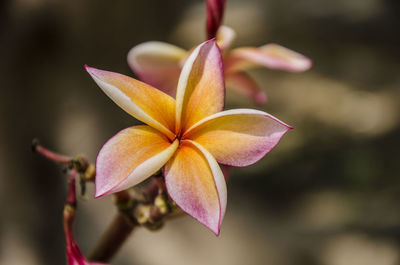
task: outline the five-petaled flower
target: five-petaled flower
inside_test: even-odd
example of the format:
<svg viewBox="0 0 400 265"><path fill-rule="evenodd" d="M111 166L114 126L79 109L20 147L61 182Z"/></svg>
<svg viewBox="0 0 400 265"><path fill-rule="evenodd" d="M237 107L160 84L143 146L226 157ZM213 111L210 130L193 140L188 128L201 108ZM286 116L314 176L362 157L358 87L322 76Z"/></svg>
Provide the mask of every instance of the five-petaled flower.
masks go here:
<svg viewBox="0 0 400 265"><path fill-rule="evenodd" d="M177 86L175 99L156 88L134 79L120 74L96 69L86 66L87 70L94 80L113 101L134 117L148 125L134 126L123 130L110 139L99 152L96 163L96 197L127 189L149 177L162 167L168 194L181 209L202 223L218 235L225 212L227 199L226 183L218 163L233 166L246 166L254 163L260 159L276 145L280 139L291 127L265 112L248 109L238 109L223 111L225 92L221 53L214 39L197 46L184 63Z"/></svg>
<svg viewBox="0 0 400 265"><path fill-rule="evenodd" d="M218 45L222 52L226 84L230 88L239 94L253 99L257 104L264 104L267 98L265 92L263 92L252 78L247 74L244 71L256 66L260 66L292 72L301 72L310 69L312 63L310 59L296 52L276 44L269 44L259 47L242 47L229 50L236 36L235 31L227 26L220 26L225 5L225 0L207 0L207 31L209 38L216 37ZM128 63L136 75L143 81L163 91L172 96L175 95L178 80L181 68L189 53L188 51L173 45L167 43L155 41L150 41L138 45L132 48L128 54Z"/></svg>

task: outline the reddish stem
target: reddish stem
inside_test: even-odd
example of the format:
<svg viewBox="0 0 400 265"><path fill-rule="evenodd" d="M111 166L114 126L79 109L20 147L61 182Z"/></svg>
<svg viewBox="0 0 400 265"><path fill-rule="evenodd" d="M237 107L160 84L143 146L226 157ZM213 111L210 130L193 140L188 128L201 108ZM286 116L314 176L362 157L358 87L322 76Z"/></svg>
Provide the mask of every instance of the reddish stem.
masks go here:
<svg viewBox="0 0 400 265"><path fill-rule="evenodd" d="M68 192L64 210L64 228L67 246L68 247L73 239L72 227L74 220L75 214L75 210L77 206L75 180L77 172L74 168L69 172L68 187Z"/></svg>
<svg viewBox="0 0 400 265"><path fill-rule="evenodd" d="M132 232L137 225L133 224L125 214L118 212L113 221L105 233L89 255L88 254L88 259L92 261L103 262L107 262L113 257L123 244Z"/></svg>
<svg viewBox="0 0 400 265"><path fill-rule="evenodd" d="M164 181L161 173L157 175L155 175L153 176L150 183L147 186L145 190L146 193L151 201L153 201L156 196L160 194L160 192L164 191L166 190Z"/></svg>
<svg viewBox="0 0 400 265"><path fill-rule="evenodd" d="M72 162L72 158L59 154L56 153L45 148L46 147L41 146L37 140L33 140L32 145L32 150L40 154L48 159L57 163L65 164L69 164Z"/></svg>
<svg viewBox="0 0 400 265"><path fill-rule="evenodd" d="M206 10L207 14L206 23L207 35L207 39L210 39L216 37L217 32L222 22L225 8L225 0L207 0L206 3Z"/></svg>
<svg viewBox="0 0 400 265"><path fill-rule="evenodd" d="M123 190L123 191L118 192L114 194L117 199L117 203L120 203L124 204L128 203L131 199L131 197L128 191L127 190Z"/></svg>
<svg viewBox="0 0 400 265"><path fill-rule="evenodd" d="M77 173L77 171L76 169L72 169L70 172L68 182L68 193L67 197L66 204L71 206L75 208L77 203L76 200L76 188L75 181Z"/></svg>
<svg viewBox="0 0 400 265"><path fill-rule="evenodd" d="M68 257L68 253L72 253L73 251L73 245L75 244L74 240L73 231L73 225L75 217L75 212L77 203L76 200L76 194L75 181L76 175L77 173L75 169L73 169L69 172L68 187L68 193L63 213L63 222L65 237L67 251L67 255Z"/></svg>

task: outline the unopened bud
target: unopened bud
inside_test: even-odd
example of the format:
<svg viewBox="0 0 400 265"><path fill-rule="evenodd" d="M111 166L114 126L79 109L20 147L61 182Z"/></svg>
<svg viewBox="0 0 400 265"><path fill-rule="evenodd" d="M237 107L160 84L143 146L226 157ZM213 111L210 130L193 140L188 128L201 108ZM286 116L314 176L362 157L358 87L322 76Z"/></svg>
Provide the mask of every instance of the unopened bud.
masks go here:
<svg viewBox="0 0 400 265"><path fill-rule="evenodd" d="M89 165L85 171L84 176L85 180L88 181L94 180L95 174L95 168L94 164L89 164Z"/></svg>
<svg viewBox="0 0 400 265"><path fill-rule="evenodd" d="M79 155L73 159L72 164L73 168L74 168L79 172L85 172L89 165L86 159L83 157Z"/></svg>
<svg viewBox="0 0 400 265"><path fill-rule="evenodd" d="M138 206L137 215L136 219L139 224L144 224L148 222L150 218L151 210L151 206L149 205L143 205L139 207Z"/></svg>
<svg viewBox="0 0 400 265"><path fill-rule="evenodd" d="M169 208L168 207L167 203L164 197L165 196L159 195L155 198L154 203L154 205L158 208L159 212L164 215L164 214L168 213Z"/></svg>

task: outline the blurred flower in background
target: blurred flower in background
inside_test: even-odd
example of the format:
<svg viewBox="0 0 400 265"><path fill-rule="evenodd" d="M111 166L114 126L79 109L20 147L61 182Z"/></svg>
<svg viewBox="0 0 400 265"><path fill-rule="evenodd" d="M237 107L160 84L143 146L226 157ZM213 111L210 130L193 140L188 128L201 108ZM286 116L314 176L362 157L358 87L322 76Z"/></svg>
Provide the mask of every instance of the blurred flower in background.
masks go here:
<svg viewBox="0 0 400 265"><path fill-rule="evenodd" d="M224 264L325 265L370 264L390 265L399 263L399 190L400 102L399 60L396 55L400 42L398 34L400 6L397 1L323 1L307 0L296 2L285 0L250 1L228 0L223 23L235 29L239 37L234 45L256 46L262 43L278 43L313 58L313 69L300 75L262 69L250 69L246 71L268 95L269 101L262 108L297 128L263 161L245 169L233 169L228 186L230 194L222 235L217 239L189 217L170 221L158 234L140 229L132 236L112 264ZM204 41L205 11L204 2L182 0L170 1L102 1L17 0L0 2L1 69L0 140L0 186L2 217L0 224L0 264L59 264L65 261L64 239L60 216L65 196L65 177L57 167L31 154L29 148L32 138L37 137L46 145L67 154L84 154L93 162L100 147L114 133L133 124L131 117L109 102L82 70L82 64L87 63L130 75L131 71L125 60L127 52L135 45L155 39L185 48ZM80 248L85 254L110 221L115 210L109 198L95 200L81 198L75 229ZM228 92L228 108L253 105L247 99ZM94 193L92 185L88 185L88 196Z"/></svg>
<svg viewBox="0 0 400 265"><path fill-rule="evenodd" d="M226 85L241 95L251 99L258 104L263 104L267 101L266 93L262 91L253 79L243 71L259 66L291 72L302 72L311 68L312 63L310 59L300 54L276 44L269 44L259 47L246 47L236 48L230 51L231 46L236 36L235 31L230 27L221 25L225 7L225 0L206 0L207 19L206 24L208 38L212 38L216 37L218 45L223 56L223 61ZM128 63L134 72L141 80L158 88L170 95L175 96L180 71L190 51L186 51L178 47L167 43L155 41L150 41L138 45L132 48L128 55Z"/></svg>

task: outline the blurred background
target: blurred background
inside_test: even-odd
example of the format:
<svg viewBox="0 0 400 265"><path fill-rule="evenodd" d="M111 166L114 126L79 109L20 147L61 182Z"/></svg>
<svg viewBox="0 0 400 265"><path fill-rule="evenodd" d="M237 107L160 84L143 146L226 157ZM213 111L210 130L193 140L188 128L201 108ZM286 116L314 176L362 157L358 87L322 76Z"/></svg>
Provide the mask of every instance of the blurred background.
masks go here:
<svg viewBox="0 0 400 265"><path fill-rule="evenodd" d="M313 58L314 67L306 73L294 74L264 69L249 72L267 93L269 100L265 106L256 106L228 91L227 108L248 107L263 109L295 127L270 154L252 167L232 169L228 189L228 210L218 238L192 218L185 217L168 222L158 233L140 229L134 232L112 263L122 265L136 264L151 265L211 264L224 265L260 264L281 265L400 265L400 151L400 74L399 46L400 2L395 0L250 0L244 1L228 0L224 23L234 28L238 36L235 46L259 46L273 41ZM188 49L204 40L205 10L204 2L199 0L148 1L62 0L1 0L0 5L0 165L0 264L64 264L64 240L61 221L65 194L66 178L61 168L30 152L30 141L36 136L47 147L69 155L83 154L92 161L105 141L120 130L137 122L108 99L83 69L84 64L133 76L126 62L126 55L130 48L142 42L152 40L166 41ZM87 253L113 218L115 210L110 197L93 200L93 188L90 184L88 195L80 199L75 233L82 251Z"/></svg>

